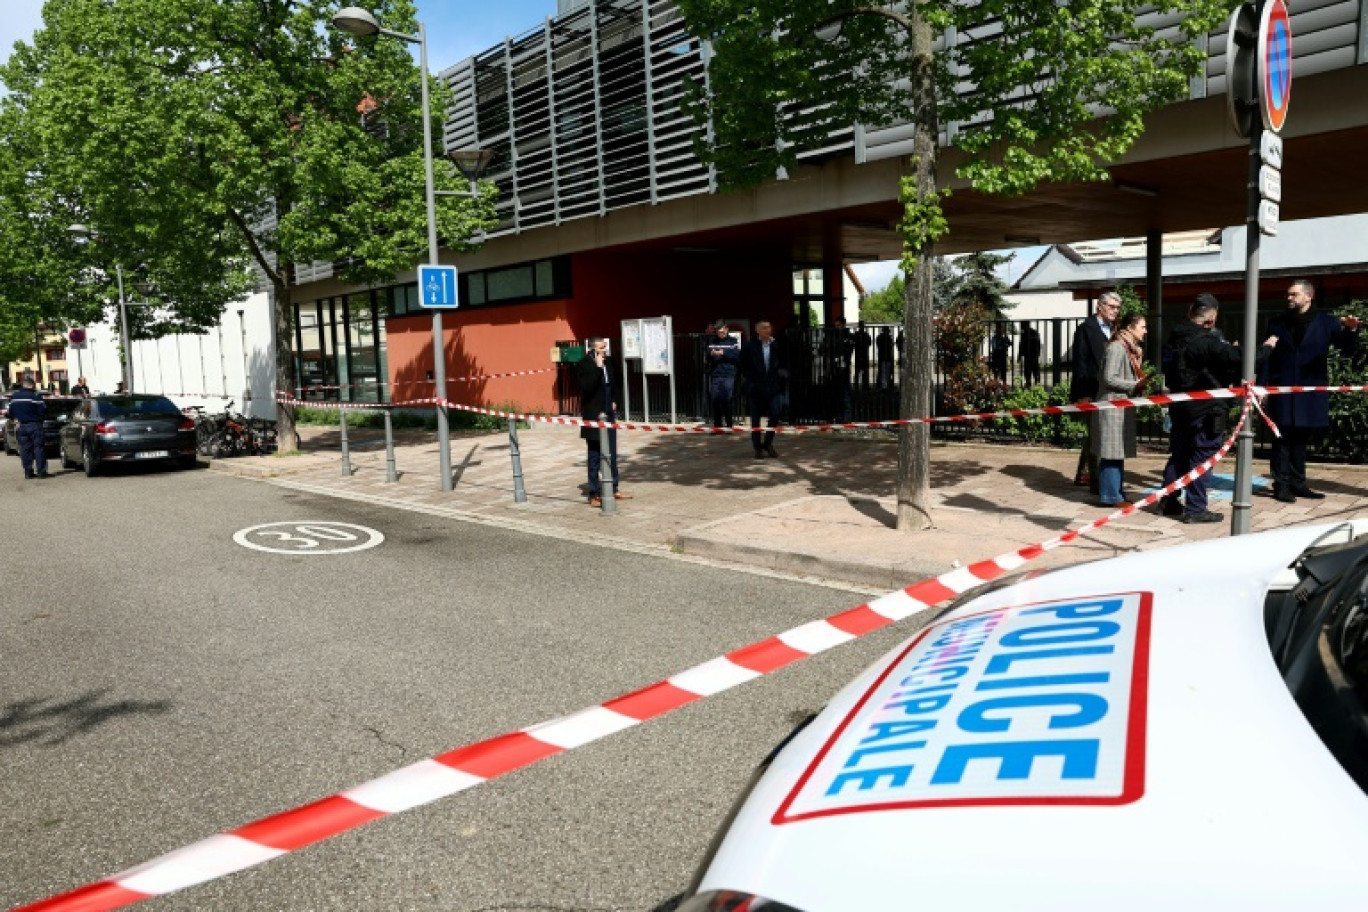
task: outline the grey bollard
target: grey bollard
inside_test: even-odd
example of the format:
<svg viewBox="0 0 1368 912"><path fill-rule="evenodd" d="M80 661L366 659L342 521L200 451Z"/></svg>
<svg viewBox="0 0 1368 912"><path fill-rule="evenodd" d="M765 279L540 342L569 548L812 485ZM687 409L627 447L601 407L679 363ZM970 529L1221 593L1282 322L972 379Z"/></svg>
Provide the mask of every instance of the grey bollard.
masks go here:
<svg viewBox="0 0 1368 912"><path fill-rule="evenodd" d="M342 476L349 478L352 473L349 456L349 447L346 410L339 408L340 419L340 435L342 455L341 465L342 467Z"/></svg>
<svg viewBox="0 0 1368 912"><path fill-rule="evenodd" d="M612 477L610 461L611 455L609 439L609 429L602 425L599 429L600 455L600 488L602 505L601 510L603 515L612 515L617 513L616 500L612 486ZM604 413L600 413L597 420L607 423L609 417Z"/></svg>
<svg viewBox="0 0 1368 912"><path fill-rule="evenodd" d="M398 475L396 469L392 417L391 409L386 408L384 412L384 417L386 448L386 483L398 483Z"/></svg>
<svg viewBox="0 0 1368 912"><path fill-rule="evenodd" d="M514 503L525 503L527 499L524 483L519 444L516 419L508 418L508 425L510 448L514 486Z"/></svg>

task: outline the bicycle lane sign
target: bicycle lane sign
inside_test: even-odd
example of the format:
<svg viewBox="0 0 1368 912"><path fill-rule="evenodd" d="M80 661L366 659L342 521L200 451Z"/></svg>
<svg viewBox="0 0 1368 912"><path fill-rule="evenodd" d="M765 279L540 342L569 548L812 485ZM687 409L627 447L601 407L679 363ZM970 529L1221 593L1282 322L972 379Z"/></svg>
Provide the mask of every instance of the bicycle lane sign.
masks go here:
<svg viewBox="0 0 1368 912"><path fill-rule="evenodd" d="M234 534L233 539L237 544L250 549L268 553L294 555L336 555L353 553L376 547L386 539L378 530L356 524L317 520L296 520L260 524L240 530Z"/></svg>

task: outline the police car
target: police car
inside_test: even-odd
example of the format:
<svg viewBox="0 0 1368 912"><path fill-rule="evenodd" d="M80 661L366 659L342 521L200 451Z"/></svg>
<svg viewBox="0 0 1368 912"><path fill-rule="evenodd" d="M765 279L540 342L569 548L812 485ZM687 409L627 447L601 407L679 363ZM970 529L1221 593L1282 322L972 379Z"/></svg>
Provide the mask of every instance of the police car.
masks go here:
<svg viewBox="0 0 1368 912"><path fill-rule="evenodd" d="M767 759L712 847L678 912L853 912L990 909L1035 910L1279 909L1364 910L1368 898L1368 520L1210 541L1025 576L970 594L854 681Z"/></svg>

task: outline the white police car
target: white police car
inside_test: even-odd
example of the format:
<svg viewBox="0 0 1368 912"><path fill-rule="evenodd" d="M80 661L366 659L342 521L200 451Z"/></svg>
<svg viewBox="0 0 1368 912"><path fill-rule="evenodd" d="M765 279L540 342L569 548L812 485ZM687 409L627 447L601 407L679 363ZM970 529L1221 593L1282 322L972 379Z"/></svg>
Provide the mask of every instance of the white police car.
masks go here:
<svg viewBox="0 0 1368 912"><path fill-rule="evenodd" d="M1368 519L1193 544L1032 575L967 596L856 680L768 758L710 851L680 912L875 912L879 910L959 910L1368 909Z"/></svg>

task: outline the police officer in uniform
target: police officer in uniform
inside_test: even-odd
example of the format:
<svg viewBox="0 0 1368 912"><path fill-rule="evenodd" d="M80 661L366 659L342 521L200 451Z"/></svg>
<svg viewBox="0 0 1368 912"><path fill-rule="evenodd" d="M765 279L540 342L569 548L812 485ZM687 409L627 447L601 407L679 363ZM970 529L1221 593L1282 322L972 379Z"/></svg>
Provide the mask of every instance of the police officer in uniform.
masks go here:
<svg viewBox="0 0 1368 912"><path fill-rule="evenodd" d="M46 404L36 391L34 378L26 375L21 389L14 392L9 405L9 415L17 421L21 458L25 479L48 478L44 436L44 422L47 411Z"/></svg>
<svg viewBox="0 0 1368 912"><path fill-rule="evenodd" d="M1187 311L1188 320L1175 326L1165 347L1165 378L1170 392L1182 393L1221 388L1238 382L1242 358L1239 348L1228 342L1215 326L1220 304L1210 293L1201 293ZM1182 401L1171 404L1170 457L1164 471L1164 484L1171 483L1215 454L1225 439L1229 399ZM1164 515L1180 517L1182 522L1199 524L1219 522L1224 517L1208 508L1209 472L1189 482L1182 495L1168 495L1162 501L1161 511ZM1276 337L1269 337L1261 348L1256 360L1263 361L1277 342Z"/></svg>
<svg viewBox="0 0 1368 912"><path fill-rule="evenodd" d="M714 428L730 428L733 424L731 406L740 357L740 343L730 333L729 325L725 319L718 319L713 327L714 335L707 340L706 363L709 370L709 394Z"/></svg>

